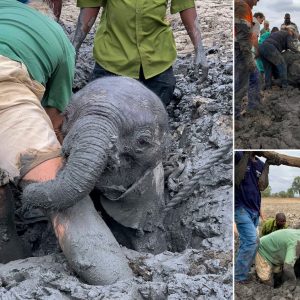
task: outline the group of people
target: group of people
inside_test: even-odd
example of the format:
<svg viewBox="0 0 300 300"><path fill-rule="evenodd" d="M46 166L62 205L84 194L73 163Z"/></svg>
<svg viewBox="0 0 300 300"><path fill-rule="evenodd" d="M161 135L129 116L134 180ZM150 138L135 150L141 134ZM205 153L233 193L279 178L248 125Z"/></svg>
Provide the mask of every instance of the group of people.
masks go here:
<svg viewBox="0 0 300 300"><path fill-rule="evenodd" d="M235 119L239 122L244 111L242 111L244 97L247 97L247 109L248 113L255 110L260 104L261 90L268 90L272 88L272 78L280 79L280 86L284 89L288 87L287 72L287 67L282 53L285 51L299 52L298 46L299 32L296 24L291 21L290 13L285 13L284 22L280 28L274 27L270 31L270 23L266 21L263 13L259 12L252 14L252 10L259 0L235 0L235 82ZM260 31L260 25L264 23L264 27Z"/></svg>
<svg viewBox="0 0 300 300"><path fill-rule="evenodd" d="M238 232L239 240L239 246L236 253L235 264L235 282L241 284L246 284L250 282L249 274L253 263L255 263L256 274L263 283L274 286L274 274L284 274L287 279L287 284L292 291L296 285L296 276L294 270L294 266L296 262L300 257L300 229L293 229L287 228L286 219L284 213L277 213L275 218L269 218L263 223L260 237L259 237L257 228L259 224L259 220L262 216L261 207L261 192L268 187L268 176L270 164L279 164L279 159L267 160L265 163L258 158L259 152L247 152L237 151L235 154L235 224Z"/></svg>
<svg viewBox="0 0 300 300"><path fill-rule="evenodd" d="M112 75L128 76L139 80L157 95L166 106L170 102L175 85L175 79L172 68L176 55L175 41L166 18L167 1L146 1L142 6L136 1L127 1L77 0L80 10L76 31L71 44L60 25L54 21L59 19L62 7L62 0L46 0L54 12L54 20L37 11L44 5L42 1L34 0L0 0L0 136L1 143L0 152L0 231L5 233L5 238L0 238L0 263L24 257L28 255L18 238L14 224L14 201L10 187L13 182L19 189L31 183L53 180L65 164L61 153L63 113L71 98L76 56L85 37L93 25L101 7L103 8L99 29L95 37L93 54L95 59L95 66L92 79ZM194 0L171 0L171 13L179 13L195 49L195 70L199 76L199 68L202 68L202 75L207 76L208 66L202 42ZM59 240L61 230L55 232ZM42 11L48 11L47 7L42 7Z"/></svg>

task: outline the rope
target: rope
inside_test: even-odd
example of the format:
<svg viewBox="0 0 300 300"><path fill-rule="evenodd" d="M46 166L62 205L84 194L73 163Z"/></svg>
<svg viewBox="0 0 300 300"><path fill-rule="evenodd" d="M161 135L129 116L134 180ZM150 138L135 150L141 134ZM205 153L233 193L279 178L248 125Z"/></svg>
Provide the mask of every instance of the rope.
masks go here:
<svg viewBox="0 0 300 300"><path fill-rule="evenodd" d="M196 173L192 179L180 190L166 206L163 211L167 211L169 210L180 203L186 200L194 191L199 183L199 181L205 172L212 167L215 163L220 161L220 160L228 151L232 149L232 143L230 140L217 150L206 165L202 167L200 171Z"/></svg>

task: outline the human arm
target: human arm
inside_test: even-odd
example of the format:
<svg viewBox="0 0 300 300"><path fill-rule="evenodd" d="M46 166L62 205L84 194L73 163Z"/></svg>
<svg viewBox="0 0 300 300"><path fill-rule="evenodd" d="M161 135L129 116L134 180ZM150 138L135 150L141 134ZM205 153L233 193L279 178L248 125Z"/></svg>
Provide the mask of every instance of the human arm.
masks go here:
<svg viewBox="0 0 300 300"><path fill-rule="evenodd" d="M62 8L62 0L47 0L49 5L51 8L55 17L56 17L57 22L58 21L60 17Z"/></svg>
<svg viewBox="0 0 300 300"><path fill-rule="evenodd" d="M258 182L259 190L262 191L263 191L268 187L269 183L269 177L268 179L269 171L269 164L268 160L267 160L264 165L264 167L260 177L259 178Z"/></svg>
<svg viewBox="0 0 300 300"><path fill-rule="evenodd" d="M294 269L294 265L296 261L300 254L300 241L297 241L297 245L293 244L288 245L285 258L283 269L283 273L286 287L292 291L295 289L297 281Z"/></svg>
<svg viewBox="0 0 300 300"><path fill-rule="evenodd" d="M236 187L239 187L241 183L244 178L246 171L251 152L244 152L242 156L239 161L237 161L238 157L238 153L236 153L235 158L236 162L235 163L235 183Z"/></svg>
<svg viewBox="0 0 300 300"><path fill-rule="evenodd" d="M184 10L180 12L181 19L192 42L194 46L195 50L195 58L194 62L195 66L195 73L198 77L200 67L202 70L202 77L200 80L201 82L205 81L208 75L208 65L202 41L199 21L197 15L197 13L195 7L191 8L189 8Z"/></svg>
<svg viewBox="0 0 300 300"><path fill-rule="evenodd" d="M96 7L85 7L80 9L80 13L77 21L75 33L72 42L76 52L76 58L77 58L79 50L81 46L81 45L94 24L100 9L100 6Z"/></svg>
<svg viewBox="0 0 300 300"><path fill-rule="evenodd" d="M58 140L59 140L60 144L62 144L63 140L63 136L61 130L63 122L63 117L61 113L57 108L53 107L45 107L45 110L51 121L53 126L53 128Z"/></svg>

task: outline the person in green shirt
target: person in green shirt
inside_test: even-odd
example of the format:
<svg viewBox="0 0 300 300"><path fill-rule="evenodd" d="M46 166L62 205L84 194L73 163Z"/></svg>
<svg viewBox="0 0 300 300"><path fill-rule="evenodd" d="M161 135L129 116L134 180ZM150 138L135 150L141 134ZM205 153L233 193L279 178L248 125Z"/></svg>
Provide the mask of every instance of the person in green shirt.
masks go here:
<svg viewBox="0 0 300 300"><path fill-rule="evenodd" d="M276 218L269 218L264 222L262 227L261 236L264 236L269 234L277 230L282 229L286 229L287 227L286 221L286 217L284 213L277 213L275 217Z"/></svg>
<svg viewBox="0 0 300 300"><path fill-rule="evenodd" d="M118 75L131 77L139 80L159 96L164 104L168 105L171 100L175 86L175 79L172 66L176 58L176 45L170 25L166 18L168 0L155 0L139 1L127 0L123 1L117 0L77 0L77 6L81 7L73 42L77 54L81 45L94 23L101 7L103 8L100 24L94 39L93 55L96 62L92 77L93 79L105 76ZM188 33L195 48L195 72L198 77L201 66L203 75L202 80L206 79L208 72L208 66L202 42L194 0L171 0L171 14L180 13L181 19Z"/></svg>
<svg viewBox="0 0 300 300"><path fill-rule="evenodd" d="M61 114L65 109L71 98L75 64L75 50L59 24L46 15L39 12L35 7L46 13L49 9L47 5L40 1L31 0L30 5L14 0L0 0L0 136L0 233L5 232L5 239L0 238L0 263L24 257L29 253L23 248L13 223L14 216L13 199L9 184L22 185L23 180L36 181L43 181L53 179L62 163L60 137L60 129L63 119Z"/></svg>
<svg viewBox="0 0 300 300"><path fill-rule="evenodd" d="M256 257L255 262L257 275L262 281L262 282L273 286L273 273L280 273L282 269L287 281L288 287L292 290L296 287L296 278L294 270L294 266L296 261L300 255L300 229L286 229L284 230L279 230L271 233L265 236L260 239L260 243Z"/></svg>

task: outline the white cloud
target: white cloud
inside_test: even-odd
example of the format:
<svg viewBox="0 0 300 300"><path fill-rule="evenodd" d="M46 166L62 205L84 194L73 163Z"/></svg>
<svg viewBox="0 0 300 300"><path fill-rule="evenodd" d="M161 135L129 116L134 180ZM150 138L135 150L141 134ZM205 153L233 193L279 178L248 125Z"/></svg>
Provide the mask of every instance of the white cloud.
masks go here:
<svg viewBox="0 0 300 300"><path fill-rule="evenodd" d="M267 0L260 0L257 5L253 9L253 13L257 12L261 12L265 15L266 19L270 21L270 28L275 27L273 26L279 27L283 22L285 13L290 13L291 17L291 21L295 23L299 28L300 24L300 0L271 0L273 1Z"/></svg>
<svg viewBox="0 0 300 300"><path fill-rule="evenodd" d="M285 191L289 188L290 188L295 177L300 176L300 168L281 165L279 166L270 166L269 175L269 183L272 189L273 193L281 191ZM276 152L287 155L296 157L300 157L300 151L296 151L290 150L291 151L276 150Z"/></svg>

